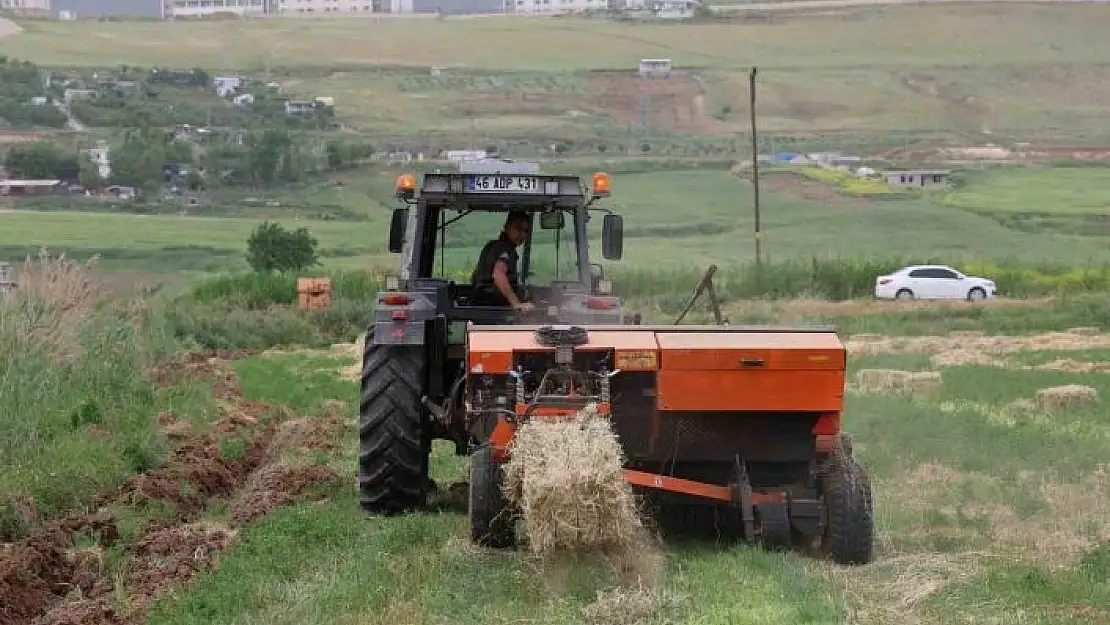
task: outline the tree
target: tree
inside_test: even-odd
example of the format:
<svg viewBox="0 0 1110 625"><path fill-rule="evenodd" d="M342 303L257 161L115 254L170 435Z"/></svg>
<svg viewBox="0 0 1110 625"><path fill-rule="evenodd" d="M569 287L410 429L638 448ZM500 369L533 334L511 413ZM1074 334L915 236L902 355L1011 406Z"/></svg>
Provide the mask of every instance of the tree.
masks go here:
<svg viewBox="0 0 1110 625"><path fill-rule="evenodd" d="M316 253L317 240L311 236L306 228L302 227L294 231L287 231L279 224L267 220L252 232L248 240L247 261L256 272L263 273L272 272L299 271L318 264Z"/></svg>
<svg viewBox="0 0 1110 625"><path fill-rule="evenodd" d="M103 189L104 185L104 181L100 174L99 167L88 157L80 158L79 177L79 183L88 190L99 191Z"/></svg>
<svg viewBox="0 0 1110 625"><path fill-rule="evenodd" d="M17 178L34 179L42 179L59 178L59 173L63 168L63 156L57 146L49 142L35 142L23 146L17 145L11 148L5 160L4 164L10 175Z"/></svg>

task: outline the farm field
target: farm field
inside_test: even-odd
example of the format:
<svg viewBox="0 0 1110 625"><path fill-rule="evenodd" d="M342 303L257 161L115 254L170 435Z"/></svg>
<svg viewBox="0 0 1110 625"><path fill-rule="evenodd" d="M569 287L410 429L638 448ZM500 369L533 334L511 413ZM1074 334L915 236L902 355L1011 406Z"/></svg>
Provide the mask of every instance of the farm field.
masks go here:
<svg viewBox="0 0 1110 625"><path fill-rule="evenodd" d="M30 446L6 448L21 470L5 474L3 499L22 492L44 460L68 452L71 475L88 470L81 462L132 459L84 487L108 488L131 471L150 473L132 479L91 525L78 523L72 547L66 530L15 546L56 544L64 550L20 578L28 584L54 566L77 573L83 592L59 597L27 584L0 585L8 608L58 619L90 614L132 614L130 622L189 624L374 622L379 623L664 623L863 623L1017 621L1036 624L1105 623L1110 532L1106 457L1110 432L1102 407L1110 379L1097 365L1110 354L1110 337L1090 329L1045 333L1108 320L1101 304L1092 319L1075 318L1076 303L1042 301L1027 309L997 305L980 321L988 336L968 331L976 316L971 307L915 306L905 313L884 304L866 312L885 336L848 328L844 336L851 354L845 426L874 482L877 532L875 563L864 567L839 567L795 554L777 554L688 535L670 535L663 544L663 575L658 586L619 587L602 561L585 556L542 562L524 552L489 552L465 541L464 462L442 447L435 450L432 473L440 487L432 511L396 518L365 518L352 493L354 436L349 415L357 394L358 345L338 344L329 349L203 353L148 369L158 389L137 411L162 409L157 422L121 419L112 403L73 422L44 413L56 436ZM1089 385L1097 394L1093 403L1064 406L1044 403L1037 391L1069 384ZM781 312L829 322L858 316L860 310L804 303ZM940 379L901 387L899 371L939 372ZM142 389L144 378L124 367L112 380ZM142 343L110 345L101 357L126 357ZM199 488L180 492L176 485L186 469ZM123 444L143 434L145 460ZM55 400L58 409L82 395L80 388ZM158 454L176 450L168 466L156 469ZM6 528L21 519L20 507L8 508ZM31 430L17 429L3 440L19 443ZM1022 327L1022 319L1039 316L1040 327Z"/></svg>
<svg viewBox="0 0 1110 625"><path fill-rule="evenodd" d="M176 66L180 57L213 71L262 71L299 96L333 95L342 119L363 131L409 137L433 132L480 140L537 136L638 142L639 134L675 133L703 138L746 131L747 71L753 64L761 68L760 123L767 132L809 137L850 131L877 139L885 133L910 131L957 137L989 132L995 137L1046 140L1062 132L1072 141L1105 136L1106 44L1098 27L1110 10L1106 5L996 3L826 10L821 13L680 25L616 23L589 19L369 20L234 21L207 23L104 23L26 22L23 33L0 39L0 52L55 67L114 67L120 64ZM632 76L598 70L633 70L640 58L670 57L682 73L646 84ZM430 66L446 68L441 76L430 76ZM427 42L412 50L411 40Z"/></svg>
<svg viewBox="0 0 1110 625"><path fill-rule="evenodd" d="M81 23L27 22L21 34L5 38L0 51L50 65L110 65L138 57L147 65L175 65L184 54L197 66L228 69L263 68L268 60L274 66L312 66L316 59L327 58L329 67L456 64L479 69L522 70L599 69L598 58L609 68L632 68L641 59L688 54L692 65L743 69L753 64L768 67L936 66L965 64L967 58L983 56L983 64L1011 64L1059 61L1062 54L1075 61L1098 62L1106 44L1096 25L1106 9L1098 5L989 5L977 6L923 6L843 11L830 16L803 16L770 26L749 22L684 25L649 24L637 25L575 19L490 18L479 20L401 20L227 21L208 23L104 23L91 30ZM493 40L515 51L507 56L487 43ZM424 40L428 44L411 51L411 40ZM543 37L548 45L534 46L537 36ZM886 52L881 59L874 58L876 49Z"/></svg>
<svg viewBox="0 0 1110 625"><path fill-rule="evenodd" d="M1038 213L1048 215L1081 216L1104 215L1110 213L1110 195L1106 191L1106 184L1110 179L1110 168L1092 167L1048 167L1044 168L1010 168L976 174L967 186L956 191L945 199L948 204L977 211L993 213Z"/></svg>
<svg viewBox="0 0 1110 625"><path fill-rule="evenodd" d="M830 257L873 259L928 257L979 259L1017 265L1100 265L1110 260L1101 237L1013 229L988 215L960 208L962 190L948 203L927 199L878 200L842 195L825 186L819 195L803 182L769 173L764 180L761 202L764 255L771 262ZM632 268L695 269L713 263L723 266L748 264L754 257L751 184L725 171L715 169L615 174L613 196L604 203L625 216L626 242L624 259L607 265ZM42 247L81 258L98 251L109 267L124 268L156 264L163 270L232 270L246 266L243 258L249 233L262 221L258 218L129 215L83 212L14 210L0 213L0 250L12 262ZM395 261L385 251L384 231L393 205L386 189L391 187L392 173L360 178L340 191L330 188L315 194L312 201L331 203L367 219L355 222L276 219L287 228L306 227L318 240L324 267L366 269ZM477 216L464 219L448 232L447 265L469 267L481 245L501 227L497 219ZM1054 178L1040 174L1044 211L1072 212L1068 188L1097 189L1101 168L1062 169L1060 192L1051 191ZM1024 172L988 175L982 183L972 182L968 192L993 197L1000 185L1023 180ZM536 243L551 252L552 233L537 231ZM1037 195L1025 195L1022 202L1037 202ZM594 236L599 236L599 224L590 224ZM1089 197L1097 197L1098 190L1086 190Z"/></svg>
<svg viewBox="0 0 1110 625"><path fill-rule="evenodd" d="M0 52L53 67L184 64L272 77L291 95L334 95L344 132L312 133L314 150L344 133L381 151L400 149L398 137L434 136L461 147L512 146L567 146L545 169L613 172L612 197L601 204L624 215L624 259L602 262L625 306L652 323L671 323L711 262L730 324L835 324L849 351L844 427L875 488L875 562L847 568L794 553L771 553L711 536L671 534L660 541L660 579L623 587L601 559L581 554L551 560L478 548L467 542L467 459L437 443L430 464L437 488L429 511L393 518L371 518L360 512L354 485L361 342L384 270L398 260L385 250L396 166L376 163L326 170L306 185L222 186L185 217L166 201L113 209L84 198L0 200L0 262L18 262L42 248L80 259L99 253L98 269L51 263L16 268L19 287L0 307L0 625L506 624L597 625L930 624L1110 625L1110 226L1109 168L1097 167L957 167L951 192L883 194L884 186L791 167L761 167L763 271L753 273L754 199L741 162L748 159L746 70L761 67L760 124L781 153L821 144L839 152L876 139L909 147L914 132L1003 144L1022 138L1063 145L1078 135L1096 146L1106 134L1108 5L971 3L829 10L820 14L759 16L685 25L629 24L581 19L362 19L99 23L22 21L23 32L0 38ZM294 276L247 273L247 239L266 217L315 236L322 265L296 273L331 277L334 297L325 311L297 310ZM909 262L939 261L997 280L1004 297L980 303L870 301L875 276ZM462 220L448 231L444 271L462 278L502 220L480 216ZM645 57L669 57L692 72L652 83L619 73ZM538 278L552 277L552 232L536 229ZM734 153L708 160L710 145L734 145ZM712 319L703 300L686 322ZM563 241L560 265L573 268L572 246Z"/></svg>

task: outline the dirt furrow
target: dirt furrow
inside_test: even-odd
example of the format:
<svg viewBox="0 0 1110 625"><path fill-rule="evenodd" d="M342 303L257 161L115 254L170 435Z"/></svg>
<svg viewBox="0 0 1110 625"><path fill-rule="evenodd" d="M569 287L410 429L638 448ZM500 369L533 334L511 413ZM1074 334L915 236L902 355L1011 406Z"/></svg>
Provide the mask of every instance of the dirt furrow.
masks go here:
<svg viewBox="0 0 1110 625"><path fill-rule="evenodd" d="M151 601L192 578L196 573L218 565L218 554L233 542L238 531L281 506L321 495L313 487L340 485L339 475L329 467L283 463L282 457L289 452L329 449L344 423L335 416L291 421L283 407L241 401L235 374L213 355L201 355L155 368L151 373L156 382L169 383L183 374L212 379L217 395L231 400L210 433L193 433L186 423L169 414L159 415L159 423L177 444L161 467L132 477L97 501L95 514L76 514L47 522L29 537L0 547L0 625L130 624L143 622ZM121 539L120 527L111 510L123 507L141 511L169 508L173 514L152 515L139 535L129 541ZM227 524L200 519L214 501L228 501L231 511ZM121 554L127 566L110 566L105 555L108 549ZM237 452L227 453L228 441L238 441Z"/></svg>

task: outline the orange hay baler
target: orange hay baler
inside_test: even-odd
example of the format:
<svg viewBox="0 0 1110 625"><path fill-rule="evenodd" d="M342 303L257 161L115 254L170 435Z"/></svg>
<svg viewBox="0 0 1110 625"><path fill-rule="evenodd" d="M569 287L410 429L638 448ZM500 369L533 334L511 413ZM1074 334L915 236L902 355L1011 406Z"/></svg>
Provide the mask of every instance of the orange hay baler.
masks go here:
<svg viewBox="0 0 1110 625"><path fill-rule="evenodd" d="M732 513L743 536L771 548L816 548L840 563L865 563L871 560L873 528L870 485L841 430L847 351L833 329L730 326L472 326L468 328L466 362L467 428L480 444L472 456L471 537L482 544L508 546L513 542L504 497L499 493L500 465L507 461L514 432L523 421L573 414L591 404L610 419L624 450L626 481L663 506L706 506Z"/></svg>

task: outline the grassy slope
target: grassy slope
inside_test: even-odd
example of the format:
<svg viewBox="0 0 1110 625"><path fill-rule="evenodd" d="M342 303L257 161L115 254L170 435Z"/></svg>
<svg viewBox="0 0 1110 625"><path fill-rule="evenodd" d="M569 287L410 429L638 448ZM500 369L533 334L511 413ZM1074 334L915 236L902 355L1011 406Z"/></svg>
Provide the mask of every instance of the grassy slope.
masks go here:
<svg viewBox="0 0 1110 625"><path fill-rule="evenodd" d="M651 24L636 25L574 19L388 20L318 20L188 23L98 24L29 22L23 34L0 41L0 51L53 65L180 64L180 60L218 70L287 66L297 75L277 76L302 95L333 94L344 114L402 135L417 119L422 132L434 126L458 132L471 130L471 119L455 103L460 93L415 85L426 69L404 78L359 71L385 64L456 66L471 69L558 73L548 87L522 84L520 88L549 99L556 110L540 116L519 116L502 109L510 104L497 99L477 105L475 129L489 137L510 128L550 127L571 106L556 97L584 89L582 82L567 77L567 72L600 68L633 68L641 57L669 57L682 67L699 67L709 89L705 113L716 114L729 104L728 129L743 132L747 68L754 64L762 69L760 105L763 127L769 132L924 129L1026 133L1062 127L1072 132L1100 130L1105 119L1107 41L1098 27L1110 12L1107 6L987 4L847 9L827 15L781 16L696 25ZM338 66L348 66L349 72L330 74Z"/></svg>
<svg viewBox="0 0 1110 625"><path fill-rule="evenodd" d="M261 20L252 22L87 24L58 22L27 22L23 34L3 41L0 51L51 64L111 65L126 60L175 65L187 57L196 65L217 68L263 67L268 60L277 65L306 66L327 58L327 65L407 64L416 66L452 62L469 67L536 70L634 67L641 57L680 57L683 64L740 69L755 64L766 67L921 67L965 64L968 58L981 57L984 64L1011 65L1025 62L1100 61L1107 44L1097 25L1108 9L1098 6L994 6L919 7L847 12L833 17L813 16L785 20L770 27L757 23L682 25L660 24L638 25L568 19L491 18L479 20ZM416 39L425 42L419 47L408 45ZM876 60L874 53L881 50L885 56ZM546 42L536 46L538 36Z"/></svg>
<svg viewBox="0 0 1110 625"><path fill-rule="evenodd" d="M952 193L946 201L953 205L984 212L1012 212L1045 213L1051 215L1104 215L1110 212L1110 196L1107 192L1107 183L1110 179L1110 168L1080 167L1079 168L1001 169L974 176L970 184Z"/></svg>
<svg viewBox="0 0 1110 625"><path fill-rule="evenodd" d="M197 380L166 388L154 388L143 372L153 361L169 356L180 346L162 317L133 306L129 316L113 309L101 309L105 294L94 281L92 287L82 283L90 275L78 270L65 270L60 262L45 267L38 264L19 293L0 301L0 414L0 461L6 467L0 476L0 537L18 533L44 519L89 502L90 498L131 474L154 467L165 450L165 440L158 436L154 415L166 409L187 420L199 419L213 409L211 387Z"/></svg>
<svg viewBox="0 0 1110 625"><path fill-rule="evenodd" d="M1007 371L975 366L947 370L944 387L936 397L912 398L850 395L847 422L860 454L875 477L879 530L876 565L860 569L843 569L793 556L679 540L668 547L666 586L674 600L652 617L690 623L838 623L850 609L859 622L973 622L1074 623L1106 621L1108 553L1091 547L1098 534L1110 538L1105 521L1107 484L1097 481L1097 467L1110 449L1110 428L1097 405L1048 418L1033 411L1011 426L995 420L1001 406L1045 386L1076 381L1110 394L1110 379L1104 375ZM486 553L465 544L465 517L458 506L397 519L367 519L357 512L354 497L350 492L328 503L283 510L243 532L238 543L221 559L221 571L206 574L177 598L162 602L154 622L197 625L264 623L437 623L582 622L580 611L607 582L602 569L588 558L544 570L522 553ZM245 391L263 399L296 404L306 411L330 398L353 400L357 388L351 382L315 384L312 391L290 391L323 361L288 355L238 363ZM465 465L445 448L437 449L433 472L442 485L465 477ZM926 356L853 358L852 367L924 368ZM331 461L344 472L353 473L354 438L348 438L343 456ZM1056 450L1062 446L1071 450L1065 459Z"/></svg>
<svg viewBox="0 0 1110 625"><path fill-rule="evenodd" d="M816 256L871 257L970 257L1035 264L1044 261L1081 264L1102 262L1108 258L1098 239L1019 232L965 210L923 200L903 200L844 206L821 203L786 194L765 192L761 198L765 255L772 260ZM626 249L621 265L632 267L671 267L739 264L752 259L753 216L751 187L719 170L614 175L614 196L605 203L625 215ZM115 264L125 266L155 263L165 268L233 268L243 266L242 255L250 232L260 221L253 219L207 218L20 211L0 214L0 246L64 246L99 251L121 259ZM352 223L284 220L286 227L308 227L328 257L338 250L357 255L326 259L329 266L366 268L375 262L394 262L384 252L389 210L384 206L379 183L362 181L339 198L344 206L370 214L370 221ZM448 243L461 242L466 247L448 250L448 264L471 265L477 246L500 227L497 218L476 215L460 222L448 236ZM537 241L549 240L551 234L537 230Z"/></svg>

